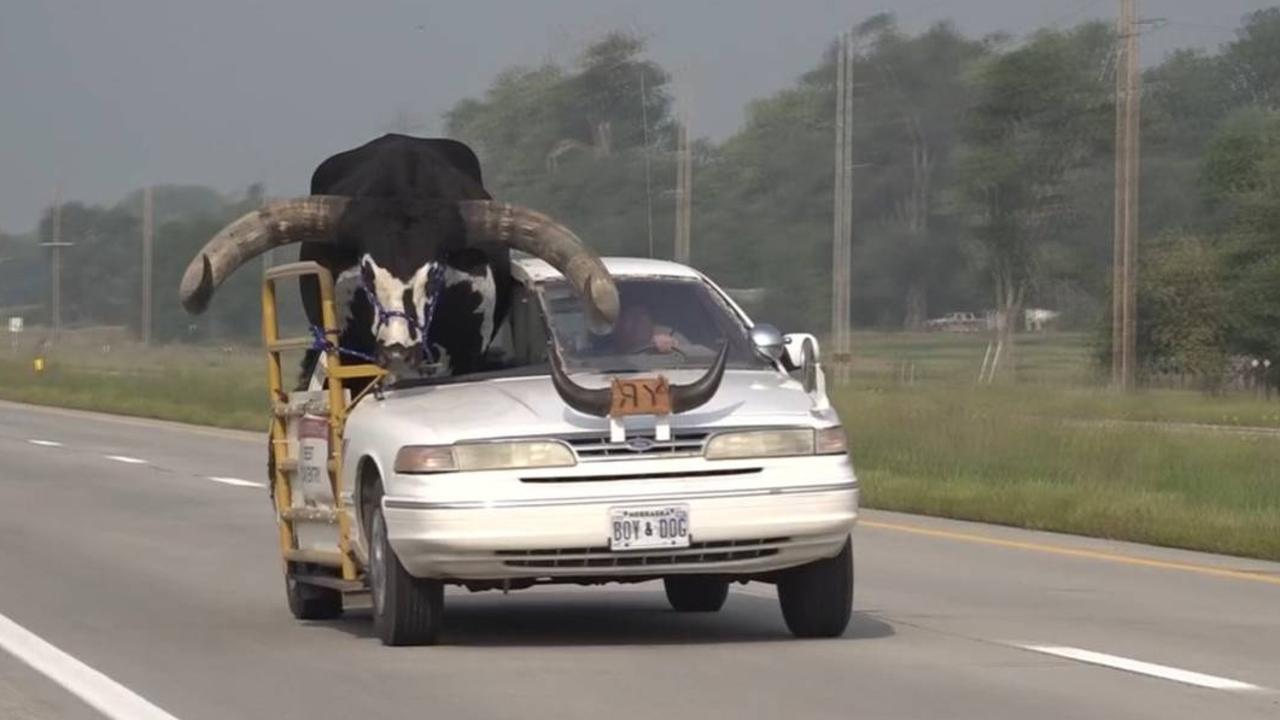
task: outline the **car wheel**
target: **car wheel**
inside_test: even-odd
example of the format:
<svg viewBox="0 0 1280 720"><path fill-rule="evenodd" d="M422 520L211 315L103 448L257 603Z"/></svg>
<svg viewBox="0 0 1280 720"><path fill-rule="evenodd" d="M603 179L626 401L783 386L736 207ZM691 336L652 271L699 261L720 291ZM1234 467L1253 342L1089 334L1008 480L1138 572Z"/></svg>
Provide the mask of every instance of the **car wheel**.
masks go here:
<svg viewBox="0 0 1280 720"><path fill-rule="evenodd" d="M285 577L288 606L294 617L300 620L320 620L336 618L343 613L343 597L340 591L299 582L294 577L292 572L288 572Z"/></svg>
<svg viewBox="0 0 1280 720"><path fill-rule="evenodd" d="M673 609L682 612L714 612L721 609L727 597L729 585L727 580L704 576L671 576L663 579L666 595Z"/></svg>
<svg viewBox="0 0 1280 720"><path fill-rule="evenodd" d="M851 617L854 574L850 538L845 543L839 554L831 558L816 561L784 571L778 583L778 593L783 616L790 631L798 638L836 637L843 633Z"/></svg>
<svg viewBox="0 0 1280 720"><path fill-rule="evenodd" d="M370 557L369 570L373 620L376 633L384 645L397 646L435 644L443 614L443 584L437 580L415 578L404 569L388 542L385 521L381 507L375 507L370 518Z"/></svg>

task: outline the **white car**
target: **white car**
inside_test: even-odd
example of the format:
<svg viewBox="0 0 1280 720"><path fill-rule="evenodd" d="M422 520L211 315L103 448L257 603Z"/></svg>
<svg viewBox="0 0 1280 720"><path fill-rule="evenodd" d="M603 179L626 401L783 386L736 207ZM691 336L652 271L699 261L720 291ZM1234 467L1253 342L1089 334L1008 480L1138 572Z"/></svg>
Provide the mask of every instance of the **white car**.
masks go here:
<svg viewBox="0 0 1280 720"><path fill-rule="evenodd" d="M776 583L786 624L797 637L833 636L843 633L851 613L853 577L850 536L858 511L858 486L839 419L826 398L815 343L809 335L782 336L770 326L756 325L707 277L678 263L635 259L605 259L619 289L623 312L612 333L597 336L564 278L540 259L513 258L515 296L492 356L492 370L463 376L401 382L357 404L346 423L342 475L356 529L352 552L367 572L377 633L388 645L433 643L441 622L445 584L506 591L543 583L591 584L663 580L670 603L678 611L718 611L731 582ZM703 382L701 405L664 414L597 415L570 407L549 366L548 347L558 348L557 367L577 387L609 392L614 379L665 378L674 398L680 387Z"/></svg>

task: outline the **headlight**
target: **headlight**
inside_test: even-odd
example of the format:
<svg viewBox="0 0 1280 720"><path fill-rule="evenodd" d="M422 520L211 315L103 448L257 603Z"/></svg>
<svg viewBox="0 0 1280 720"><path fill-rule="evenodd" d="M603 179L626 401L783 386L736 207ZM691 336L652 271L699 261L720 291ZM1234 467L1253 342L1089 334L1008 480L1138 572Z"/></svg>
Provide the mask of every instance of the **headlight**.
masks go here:
<svg viewBox="0 0 1280 720"><path fill-rule="evenodd" d="M847 451L847 444L842 426L816 430L810 429L767 429L729 432L716 435L709 440L704 451L705 458L714 460L723 459L780 457L822 454L839 454Z"/></svg>
<svg viewBox="0 0 1280 720"><path fill-rule="evenodd" d="M814 454L814 432L810 429L788 429L786 430L759 430L732 432L715 435L708 441L704 454L707 459L721 459L807 455Z"/></svg>
<svg viewBox="0 0 1280 720"><path fill-rule="evenodd" d="M815 430L815 454L842 454L848 452L847 436L842 426L831 427Z"/></svg>
<svg viewBox="0 0 1280 720"><path fill-rule="evenodd" d="M408 474L465 471L572 466L576 463L572 451L564 444L551 441L528 441L524 442L490 442L466 443L449 446L405 446L398 451L395 462L395 472Z"/></svg>

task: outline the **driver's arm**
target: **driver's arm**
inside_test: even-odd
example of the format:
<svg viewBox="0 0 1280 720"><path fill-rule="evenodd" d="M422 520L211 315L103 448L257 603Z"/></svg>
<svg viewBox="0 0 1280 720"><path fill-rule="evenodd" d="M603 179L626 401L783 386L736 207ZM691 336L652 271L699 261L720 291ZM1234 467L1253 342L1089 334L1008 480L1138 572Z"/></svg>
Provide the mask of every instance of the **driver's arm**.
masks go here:
<svg viewBox="0 0 1280 720"><path fill-rule="evenodd" d="M671 352L676 349L688 348L692 345L684 336L673 329L665 326L655 326L652 341L653 346L659 351L664 353Z"/></svg>

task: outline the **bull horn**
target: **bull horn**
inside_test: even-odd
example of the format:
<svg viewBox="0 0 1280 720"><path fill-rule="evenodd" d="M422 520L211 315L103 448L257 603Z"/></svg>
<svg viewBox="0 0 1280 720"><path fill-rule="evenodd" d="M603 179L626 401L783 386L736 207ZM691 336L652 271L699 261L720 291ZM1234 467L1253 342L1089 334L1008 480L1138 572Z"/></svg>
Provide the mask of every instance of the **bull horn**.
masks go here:
<svg viewBox="0 0 1280 720"><path fill-rule="evenodd" d="M553 340L549 345L548 356L553 386L564 402L570 407L584 414L602 417L607 416L611 407L612 397L610 388L591 389L578 385L569 378L562 365L562 360Z"/></svg>
<svg viewBox="0 0 1280 720"><path fill-rule="evenodd" d="M722 346L712 365L704 375L697 380L687 385L670 385L672 413L682 413L696 408L706 403L714 396L720 385L726 368L729 347L727 341Z"/></svg>
<svg viewBox="0 0 1280 720"><path fill-rule="evenodd" d="M612 395L610 388L587 388L579 385L569 378L562 365L562 359L553 341L549 346L549 362L552 380L557 393L566 404L581 413L601 417L607 416L611 407ZM672 413L683 413L701 406L712 398L720 386L726 368L729 347L725 342L707 372L697 380L685 385L670 384Z"/></svg>
<svg viewBox="0 0 1280 720"><path fill-rule="evenodd" d="M616 285L600 258L583 244L573 232L547 215L522 206L492 201L462 201L458 207L469 237L499 242L546 261L567 278L574 288L585 300L595 323L611 327L618 315L620 303Z"/></svg>
<svg viewBox="0 0 1280 720"><path fill-rule="evenodd" d="M248 213L225 227L211 239L188 265L180 286L180 298L188 313L199 314L205 310L216 288L234 271L248 261L270 249L295 242L332 242L335 236L336 222L350 202L349 198L333 196L311 196L302 198L268 203L259 209Z"/></svg>

